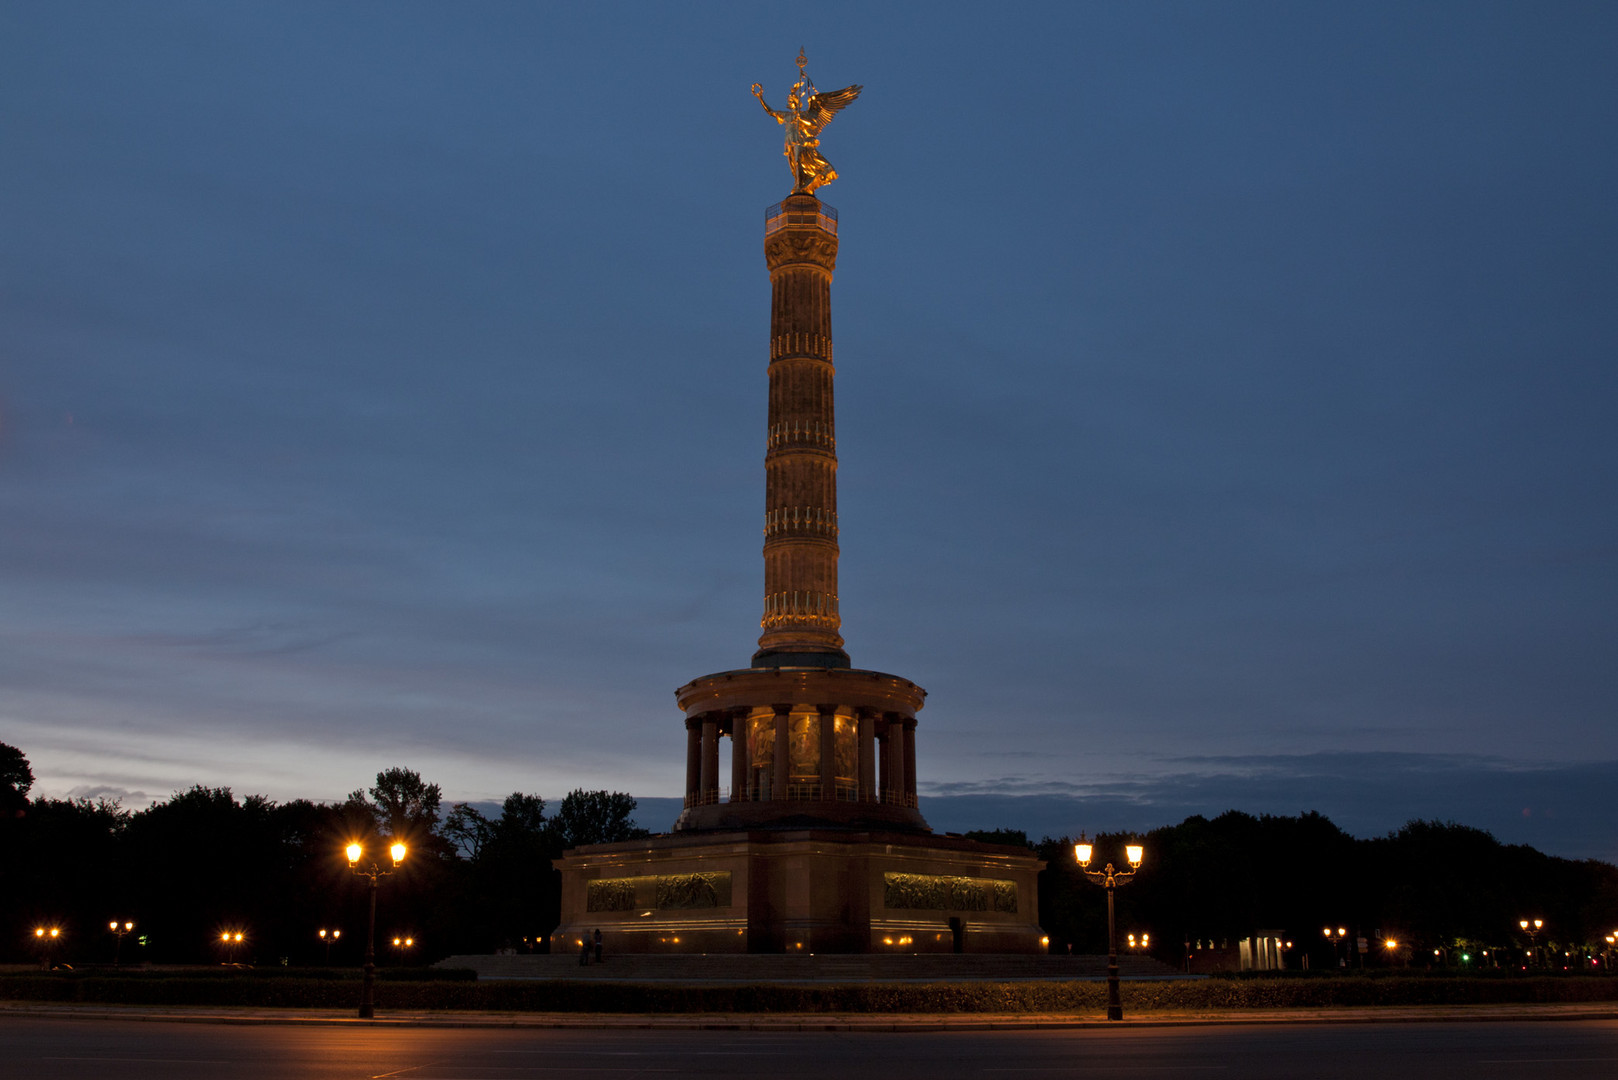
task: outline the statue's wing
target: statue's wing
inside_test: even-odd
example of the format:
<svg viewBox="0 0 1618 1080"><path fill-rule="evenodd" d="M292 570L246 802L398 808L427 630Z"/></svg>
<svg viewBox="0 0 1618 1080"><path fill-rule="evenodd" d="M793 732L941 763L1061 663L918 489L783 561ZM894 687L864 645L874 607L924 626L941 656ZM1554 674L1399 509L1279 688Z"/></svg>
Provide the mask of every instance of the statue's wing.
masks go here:
<svg viewBox="0 0 1618 1080"><path fill-rule="evenodd" d="M863 89L861 85L855 84L833 92L818 92L811 96L804 111L813 129L817 133L832 121L835 115L857 98Z"/></svg>

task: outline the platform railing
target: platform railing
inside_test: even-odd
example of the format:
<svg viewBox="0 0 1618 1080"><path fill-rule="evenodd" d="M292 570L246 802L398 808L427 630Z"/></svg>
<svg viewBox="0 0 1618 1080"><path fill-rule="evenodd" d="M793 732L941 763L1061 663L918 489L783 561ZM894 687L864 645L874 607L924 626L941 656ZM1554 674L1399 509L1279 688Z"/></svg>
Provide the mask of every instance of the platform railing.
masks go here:
<svg viewBox="0 0 1618 1080"><path fill-rule="evenodd" d="M824 231L836 235L838 230L838 216L835 208L820 202L818 212L788 212L784 202L772 205L766 209L766 237L771 235L790 225L802 225L817 226Z"/></svg>

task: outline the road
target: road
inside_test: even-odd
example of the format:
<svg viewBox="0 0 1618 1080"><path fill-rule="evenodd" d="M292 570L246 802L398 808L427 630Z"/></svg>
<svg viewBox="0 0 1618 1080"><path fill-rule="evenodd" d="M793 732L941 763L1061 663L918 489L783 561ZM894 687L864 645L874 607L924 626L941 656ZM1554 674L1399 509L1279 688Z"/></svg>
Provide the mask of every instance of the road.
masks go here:
<svg viewBox="0 0 1618 1080"><path fill-rule="evenodd" d="M0 1078L7 1080L473 1080L731 1080L955 1080L1043 1080L1060 1077L1225 1077L1263 1080L1436 1078L1568 1080L1618 1077L1618 1021L1318 1024L1057 1030L918 1032L814 1032L385 1028L362 1026L225 1025L3 1015L0 1019Z"/></svg>

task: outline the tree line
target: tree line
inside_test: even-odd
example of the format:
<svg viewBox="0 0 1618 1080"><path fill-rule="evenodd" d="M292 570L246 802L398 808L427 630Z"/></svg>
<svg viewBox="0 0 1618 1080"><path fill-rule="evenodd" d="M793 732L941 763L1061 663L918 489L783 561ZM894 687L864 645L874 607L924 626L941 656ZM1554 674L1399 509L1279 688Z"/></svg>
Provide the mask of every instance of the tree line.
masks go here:
<svg viewBox="0 0 1618 1080"><path fill-rule="evenodd" d="M568 847L646 836L633 822L636 801L625 793L574 790L550 813L540 796L513 792L494 815L462 802L442 810L441 789L407 768L390 768L340 802L277 801L199 785L136 812L109 801L28 799L34 777L22 752L0 742L0 962L34 959L33 927L61 927L57 958L83 964L111 960L115 945L109 922L135 922L121 957L157 963L240 962L304 965L325 962L328 948L318 929L343 931L330 950L331 963L357 964L363 948L367 883L350 872L341 848L355 838L376 855L395 837L411 849L405 863L381 885L378 913L378 963L425 963L449 954L539 950L559 920L560 881L550 862ZM1455 823L1414 821L1388 836L1357 840L1320 815L1255 816L1233 811L1212 819L1199 816L1139 836L1147 855L1139 876L1117 892L1118 934L1151 934L1150 953L1178 967L1189 942L1194 952L1231 949L1242 938L1273 931L1293 943L1288 967L1334 968L1343 946L1320 933L1327 925L1370 940L1369 966L1446 966L1519 965L1532 944L1546 967L1604 952L1606 935L1618 934L1618 867L1595 860L1563 860ZM1023 832L996 829L966 836L1029 847L1048 863L1039 880L1039 917L1055 952L1106 952L1105 893L1078 870L1070 836L1030 842ZM1095 837L1097 865L1123 862L1124 835ZM1544 921L1533 941L1517 927L1523 918ZM390 950L395 936L416 942L408 953ZM240 930L240 946L220 940Z"/></svg>
<svg viewBox="0 0 1618 1080"><path fill-rule="evenodd" d="M568 847L648 836L632 822L636 800L618 792L575 790L550 812L537 794L512 793L494 815L462 802L443 810L441 788L407 767L385 769L369 789L352 791L342 802L273 801L257 794L238 799L229 788L198 785L136 812L104 799L28 799L34 776L19 749L0 743L0 962L32 961L43 944L33 929L59 927L53 960L82 964L111 961L116 947L123 962L284 964L359 963L364 945L368 883L350 872L343 847L356 839L386 867L385 847L397 839L408 845L407 859L380 885L377 922L378 964L423 964L451 954L540 949L559 919L560 882L550 862ZM108 926L114 921L136 924L120 944ZM394 937L413 940L411 949L393 949ZM240 944L223 937L243 933Z"/></svg>
<svg viewBox="0 0 1618 1080"><path fill-rule="evenodd" d="M1116 891L1118 934L1151 935L1150 953L1179 967L1186 951L1232 950L1240 939L1271 931L1292 943L1286 963L1296 969L1308 955L1312 970L1332 969L1343 956L1355 967L1510 967L1522 965L1531 946L1541 966L1575 968L1608 955L1607 935L1618 933L1618 868L1603 861L1556 858L1524 845L1505 845L1485 831L1453 823L1415 820L1387 836L1356 839L1316 812L1295 816L1255 816L1232 810L1212 819L1199 816L1137 836L1105 835L1095 838L1095 870L1110 860L1123 869L1125 843L1138 839L1145 847L1145 860L1136 878ZM1040 879L1040 918L1055 951L1095 954L1106 951L1105 892L1080 873L1069 836L1030 843L1021 832L999 831L966 835L1032 847L1048 864ZM1531 938L1519 928L1520 920L1538 918L1545 925ZM1327 926L1348 930L1347 948L1322 933ZM1353 947L1365 936L1370 950L1362 959Z"/></svg>

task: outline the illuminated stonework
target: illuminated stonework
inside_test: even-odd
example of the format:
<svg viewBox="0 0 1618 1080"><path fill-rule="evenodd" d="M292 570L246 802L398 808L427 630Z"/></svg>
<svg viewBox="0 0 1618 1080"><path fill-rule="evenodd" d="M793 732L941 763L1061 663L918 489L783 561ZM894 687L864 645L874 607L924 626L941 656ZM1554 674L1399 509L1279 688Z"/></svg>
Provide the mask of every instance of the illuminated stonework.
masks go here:
<svg viewBox="0 0 1618 1080"><path fill-rule="evenodd" d="M758 646L748 666L697 678L675 691L686 732L685 806L671 836L575 849L556 862L563 879L563 923L553 941L583 940L600 928L612 951L874 952L883 951L1033 952L1040 950L1036 880L1042 862L1025 850L933 835L918 809L916 731L926 691L900 676L852 667L842 637L838 577L839 535L830 288L839 244L837 213L810 194L795 194L767 210L764 249L771 290L764 459L763 598Z"/></svg>

